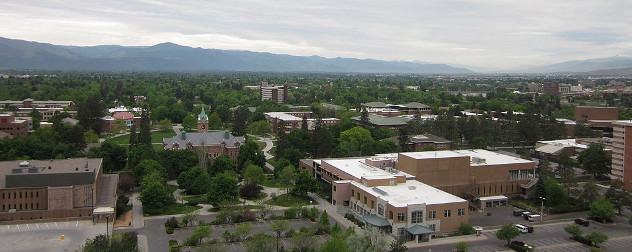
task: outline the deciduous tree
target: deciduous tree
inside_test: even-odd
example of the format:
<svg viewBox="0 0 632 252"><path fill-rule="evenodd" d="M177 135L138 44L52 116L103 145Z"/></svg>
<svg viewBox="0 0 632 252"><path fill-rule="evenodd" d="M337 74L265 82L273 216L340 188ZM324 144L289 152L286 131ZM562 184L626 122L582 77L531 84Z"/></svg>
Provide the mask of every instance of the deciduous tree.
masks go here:
<svg viewBox="0 0 632 252"><path fill-rule="evenodd" d="M507 241L507 245L509 245L512 239L513 239L517 237L521 234L519 229L517 228L512 224L506 224L501 227L501 229L496 232L495 236L500 240L502 240Z"/></svg>

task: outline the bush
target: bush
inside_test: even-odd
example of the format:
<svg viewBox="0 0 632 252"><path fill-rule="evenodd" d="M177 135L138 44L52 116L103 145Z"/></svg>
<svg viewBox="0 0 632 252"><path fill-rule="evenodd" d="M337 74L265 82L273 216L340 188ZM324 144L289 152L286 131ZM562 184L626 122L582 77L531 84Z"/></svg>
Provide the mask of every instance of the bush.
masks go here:
<svg viewBox="0 0 632 252"><path fill-rule="evenodd" d="M166 227L165 230L167 234L173 234L174 232L174 228L170 227Z"/></svg>
<svg viewBox="0 0 632 252"><path fill-rule="evenodd" d="M191 206L196 206L201 202L197 199L191 199L187 200L187 201L186 205Z"/></svg>
<svg viewBox="0 0 632 252"><path fill-rule="evenodd" d="M167 228L169 228L174 229L179 227L179 223L177 219L175 217L171 217L165 222L164 226Z"/></svg>
<svg viewBox="0 0 632 252"><path fill-rule="evenodd" d="M169 244L170 250L172 252L178 252L180 251L180 247L182 247L178 244L177 240L169 240Z"/></svg>
<svg viewBox="0 0 632 252"><path fill-rule="evenodd" d="M470 235L475 233L475 230L473 226L467 223L461 223L459 229L459 233L462 235Z"/></svg>
<svg viewBox="0 0 632 252"><path fill-rule="evenodd" d="M284 218L289 219L293 219L297 218L297 214L298 212L296 208L292 207L293 208L289 208L284 211Z"/></svg>
<svg viewBox="0 0 632 252"><path fill-rule="evenodd" d="M593 246L593 243L582 236L575 236L577 237L572 237L572 239L579 242L589 246Z"/></svg>
<svg viewBox="0 0 632 252"><path fill-rule="evenodd" d="M364 222L357 219L356 219L354 215L350 213L347 213L343 216L347 219L354 223L361 228L364 228L365 223Z"/></svg>

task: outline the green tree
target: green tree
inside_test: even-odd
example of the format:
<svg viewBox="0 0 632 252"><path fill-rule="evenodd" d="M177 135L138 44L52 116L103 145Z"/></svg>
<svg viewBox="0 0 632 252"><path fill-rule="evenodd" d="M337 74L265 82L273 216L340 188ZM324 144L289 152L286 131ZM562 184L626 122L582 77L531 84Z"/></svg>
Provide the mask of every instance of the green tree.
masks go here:
<svg viewBox="0 0 632 252"><path fill-rule="evenodd" d="M141 191L140 196L140 200L142 203L144 208L148 210L153 210L162 209L168 198L168 194L166 189L164 185L157 181L153 181L146 184L144 188Z"/></svg>
<svg viewBox="0 0 632 252"><path fill-rule="evenodd" d="M40 126L40 123L42 119L42 117L41 113L34 108L33 109L29 114L29 115L32 119L32 121L33 129L37 130Z"/></svg>
<svg viewBox="0 0 632 252"><path fill-rule="evenodd" d="M276 243L277 251L279 251L279 240L282 235L288 230L289 226L289 222L286 220L274 220L271 225L270 227L272 231L276 234Z"/></svg>
<svg viewBox="0 0 632 252"><path fill-rule="evenodd" d="M598 245L606 242L609 238L608 236L602 233L598 232L593 232L583 237L587 240L591 242L596 246L598 246Z"/></svg>
<svg viewBox="0 0 632 252"><path fill-rule="evenodd" d="M470 248L468 243L462 241L462 242L457 243L456 245L456 249L460 252L467 252L469 249Z"/></svg>
<svg viewBox="0 0 632 252"><path fill-rule="evenodd" d="M87 239L84 245L77 251L84 252L139 252L137 241L137 234L134 232L129 232L125 233L113 233L111 237L106 234L101 234L91 239Z"/></svg>
<svg viewBox="0 0 632 252"><path fill-rule="evenodd" d="M211 177L212 177L220 173L231 171L236 172L237 170L237 163L233 160L228 155L222 154L213 160L212 164L209 166L209 170L208 172Z"/></svg>
<svg viewBox="0 0 632 252"><path fill-rule="evenodd" d="M390 248L389 246L388 252L405 252L409 249L408 248L405 244L407 240L405 235L401 235L396 237L395 238L390 244Z"/></svg>
<svg viewBox="0 0 632 252"><path fill-rule="evenodd" d="M270 124L266 121L264 120L260 120L262 121L257 121L252 123L248 126L246 131L250 134L259 136L263 136L268 133L271 133L271 128Z"/></svg>
<svg viewBox="0 0 632 252"><path fill-rule="evenodd" d="M349 150L351 155L357 156L360 155L374 155L375 140L371 136L370 131L361 127L354 127L354 128L341 132L339 139L339 147Z"/></svg>
<svg viewBox="0 0 632 252"><path fill-rule="evenodd" d="M217 112L214 112L210 114L208 118L209 128L213 130L218 130L222 128L222 122L220 117Z"/></svg>
<svg viewBox="0 0 632 252"><path fill-rule="evenodd" d="M244 106L240 106L234 111L233 116L233 135L240 136L241 136L245 135L248 124L249 118L250 118L250 114L249 110L245 107Z"/></svg>
<svg viewBox="0 0 632 252"><path fill-rule="evenodd" d="M150 125L151 121L149 117L149 112L145 107L142 109L140 123L140 128L138 136L138 143L142 145L152 146L151 132L151 128Z"/></svg>
<svg viewBox="0 0 632 252"><path fill-rule="evenodd" d="M304 252L314 251L315 245L316 247L318 237L311 234L305 233L303 232L299 232L291 237L290 240L291 245L292 243L293 251Z"/></svg>
<svg viewBox="0 0 632 252"><path fill-rule="evenodd" d="M496 232L495 236L500 240L502 240L507 241L507 245L509 245L512 239L513 239L517 237L521 234L519 229L517 228L512 224L506 224L501 227L501 229Z"/></svg>
<svg viewBox="0 0 632 252"><path fill-rule="evenodd" d="M610 156L604 149L604 145L599 143L591 143L587 149L581 152L578 156L578 160L584 170L587 174L591 174L595 178L611 173L611 166L612 160Z"/></svg>
<svg viewBox="0 0 632 252"><path fill-rule="evenodd" d="M286 193L289 193L290 188L293 188L295 180L295 177L296 171L291 165L289 166L284 167L280 174L279 178L279 182L280 182L283 188L286 188Z"/></svg>
<svg viewBox="0 0 632 252"><path fill-rule="evenodd" d="M249 141L240 147L238 159L237 166L240 170L245 168L247 162L251 163L258 166L263 167L265 166L266 161L265 157L263 153L259 148L258 144L253 141Z"/></svg>
<svg viewBox="0 0 632 252"><path fill-rule="evenodd" d="M580 226L574 225L567 225L569 226L565 226L564 229L566 232L573 236L573 238L576 238L581 236L583 232L579 227Z"/></svg>
<svg viewBox="0 0 632 252"><path fill-rule="evenodd" d="M345 239L341 238L331 238L325 242L320 248L319 251L326 252L350 252L349 246L346 243Z"/></svg>
<svg viewBox="0 0 632 252"><path fill-rule="evenodd" d="M323 125L322 118L318 117L316 120L313 133L311 137L311 148L310 152L314 158L323 158L331 156L331 149L334 142L334 139L330 131L327 127Z"/></svg>
<svg viewBox="0 0 632 252"><path fill-rule="evenodd" d="M256 165L250 164L252 165L248 165L244 171L243 177L244 181L245 184L252 183L261 184L265 178L264 169Z"/></svg>
<svg viewBox="0 0 632 252"><path fill-rule="evenodd" d="M296 173L295 180L292 192L293 194L301 196L307 196L307 193L316 191L318 188L318 182L310 173L305 170L299 171L301 172Z"/></svg>
<svg viewBox="0 0 632 252"><path fill-rule="evenodd" d="M179 187L186 190L188 194L194 195L201 194L208 192L208 187L211 180L206 170L198 166L195 166L185 172L181 173L178 177L178 183Z"/></svg>
<svg viewBox="0 0 632 252"><path fill-rule="evenodd" d="M124 168L126 163L127 157L127 150L122 145L115 144L110 141L105 141L98 147L94 147L89 149L87 156L91 158L103 158L103 167L105 172L113 172L118 171Z"/></svg>
<svg viewBox="0 0 632 252"><path fill-rule="evenodd" d="M606 198L602 196L598 196L594 202L590 204L589 215L590 216L600 219L604 223L606 223L606 221L612 220L615 214L615 209L613 204L609 202Z"/></svg>
<svg viewBox="0 0 632 252"><path fill-rule="evenodd" d="M319 230L325 233L329 233L330 229L330 224L329 217L326 210L324 210L320 216L320 217L317 224Z"/></svg>
<svg viewBox="0 0 632 252"><path fill-rule="evenodd" d="M155 160L149 159L145 159L135 166L133 170L133 176L135 180L139 183L143 178L145 175L149 174L154 171L157 171L165 175L166 178L166 171L162 165Z"/></svg>
<svg viewBox="0 0 632 252"><path fill-rule="evenodd" d="M105 115L105 111L100 98L97 94L90 94L86 99L82 101L78 104L77 117L81 126L86 130L93 130L96 134L100 134L102 130L102 120L101 118Z"/></svg>
<svg viewBox="0 0 632 252"><path fill-rule="evenodd" d="M216 177L212 179L210 184L208 194L207 193L208 202L215 207L218 208L230 203L238 201L239 192L238 183L237 179L225 173L219 173Z"/></svg>
<svg viewBox="0 0 632 252"><path fill-rule="evenodd" d="M467 223L464 222L460 224L459 229L459 233L463 235L470 235L475 233L475 230L473 226Z"/></svg>
<svg viewBox="0 0 632 252"><path fill-rule="evenodd" d="M172 125L170 120L166 118L164 119L159 121L158 126L159 130L163 132L168 132L172 130Z"/></svg>
<svg viewBox="0 0 632 252"><path fill-rule="evenodd" d="M206 225L201 225L203 226L199 226L195 227L193 234L187 239L184 241L184 245L195 246L201 243L203 239L207 237L211 234L211 230L210 226Z"/></svg>
<svg viewBox="0 0 632 252"><path fill-rule="evenodd" d="M274 237L270 235L264 234L255 234L255 235L248 237L245 242L246 251L249 252L266 252L279 251L275 249L274 241Z"/></svg>
<svg viewBox="0 0 632 252"><path fill-rule="evenodd" d="M544 183L544 187L546 194L547 205L554 207L564 205L568 203L568 194L566 190L554 179L547 179Z"/></svg>
<svg viewBox="0 0 632 252"><path fill-rule="evenodd" d="M632 195L628 191L624 189L624 182L619 179L612 181L611 186L604 195L606 199L611 202L618 211L619 214L622 214L622 210L624 207L632 205Z"/></svg>
<svg viewBox="0 0 632 252"><path fill-rule="evenodd" d="M194 116L190 115L188 115L183 119L182 124L183 128L187 131L189 131L192 129L198 128L197 127L197 120Z"/></svg>
<svg viewBox="0 0 632 252"><path fill-rule="evenodd" d="M598 188L595 182L593 181L589 181L584 184L580 193L578 199L584 206L587 206L596 199L599 194Z"/></svg>
<svg viewBox="0 0 632 252"><path fill-rule="evenodd" d="M361 233L357 233L347 238L347 243L350 251L359 252L363 251L370 252L378 252L386 250L387 246L386 237L382 232L375 228L368 227L365 231Z"/></svg>

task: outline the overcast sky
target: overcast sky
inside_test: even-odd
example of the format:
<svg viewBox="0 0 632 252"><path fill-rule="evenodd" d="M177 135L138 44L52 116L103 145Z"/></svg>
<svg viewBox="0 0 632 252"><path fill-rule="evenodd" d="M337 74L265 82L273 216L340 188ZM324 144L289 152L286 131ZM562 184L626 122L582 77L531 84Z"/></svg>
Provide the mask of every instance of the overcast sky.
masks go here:
<svg viewBox="0 0 632 252"><path fill-rule="evenodd" d="M166 42L195 47L225 49L234 49L300 55L317 55L328 57L374 58L383 60L420 61L467 65L503 69L554 63L570 60L618 56L632 56L632 1L626 0L393 0L386 1L329 0L263 0L170 0L1 0L0 5L0 36L10 38L57 44L82 46L112 44L132 46L146 46Z"/></svg>

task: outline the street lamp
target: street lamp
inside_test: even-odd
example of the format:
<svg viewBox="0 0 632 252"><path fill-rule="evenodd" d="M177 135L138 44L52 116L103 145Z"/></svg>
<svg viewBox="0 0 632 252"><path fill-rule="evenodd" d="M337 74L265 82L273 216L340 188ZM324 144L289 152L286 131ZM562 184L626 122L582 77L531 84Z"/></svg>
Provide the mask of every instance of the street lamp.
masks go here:
<svg viewBox="0 0 632 252"><path fill-rule="evenodd" d="M543 222L543 217L544 213L543 208L544 204L544 200L545 200L547 199L543 197L539 197L541 200L541 215L540 213L541 218L541 222Z"/></svg>

